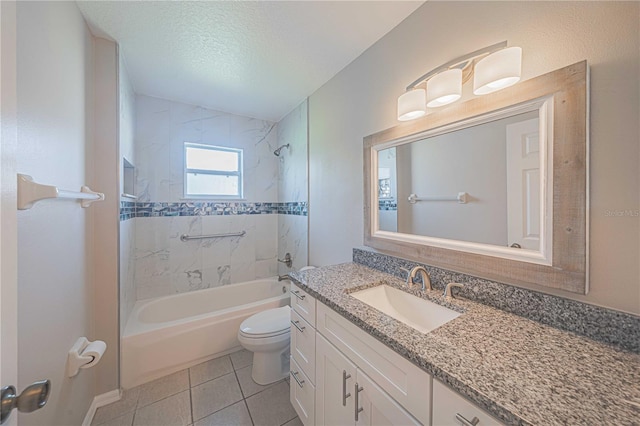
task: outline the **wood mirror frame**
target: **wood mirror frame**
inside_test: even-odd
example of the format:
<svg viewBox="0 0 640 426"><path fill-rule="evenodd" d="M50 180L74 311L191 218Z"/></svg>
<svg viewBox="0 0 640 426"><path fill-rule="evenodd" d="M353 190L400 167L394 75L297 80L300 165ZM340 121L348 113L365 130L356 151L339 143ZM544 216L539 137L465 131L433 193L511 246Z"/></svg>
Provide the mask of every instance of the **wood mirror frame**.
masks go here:
<svg viewBox="0 0 640 426"><path fill-rule="evenodd" d="M513 285L538 285L583 294L588 293L588 213L589 191L588 169L589 155L588 132L588 65L583 61L517 84L503 90L469 100L435 112L424 117L371 135L364 138L364 241L365 245L396 256L463 273ZM553 99L553 188L552 265L544 265L431 246L426 244L401 241L393 238L376 236L373 209L377 209L377 189L372 182L372 147L415 135L475 117L545 97Z"/></svg>

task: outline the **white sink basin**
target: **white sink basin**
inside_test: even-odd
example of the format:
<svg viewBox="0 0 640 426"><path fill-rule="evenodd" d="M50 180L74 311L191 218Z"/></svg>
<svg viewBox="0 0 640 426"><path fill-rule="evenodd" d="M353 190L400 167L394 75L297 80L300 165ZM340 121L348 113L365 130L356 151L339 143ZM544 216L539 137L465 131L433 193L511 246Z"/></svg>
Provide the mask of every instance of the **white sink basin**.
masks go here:
<svg viewBox="0 0 640 426"><path fill-rule="evenodd" d="M427 333L459 316L459 313L445 307L386 285L380 285L375 287L351 293L350 295L363 302L377 309L399 321L423 333Z"/></svg>

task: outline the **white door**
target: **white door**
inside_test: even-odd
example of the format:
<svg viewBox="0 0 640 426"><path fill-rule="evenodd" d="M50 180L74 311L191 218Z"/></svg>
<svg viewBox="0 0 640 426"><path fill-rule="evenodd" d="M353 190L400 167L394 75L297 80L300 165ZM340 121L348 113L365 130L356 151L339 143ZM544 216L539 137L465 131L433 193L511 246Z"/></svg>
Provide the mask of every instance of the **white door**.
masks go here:
<svg viewBox="0 0 640 426"><path fill-rule="evenodd" d="M316 343L316 425L347 425L355 423L354 412L354 399L356 375L356 366L331 344L318 333Z"/></svg>
<svg viewBox="0 0 640 426"><path fill-rule="evenodd" d="M16 16L16 2L0 2L0 100L0 189L1 193L0 200L0 324L0 387L17 385L17 230L16 191L16 168L15 159L17 130L16 125ZM15 411L3 425L17 425L17 415Z"/></svg>
<svg viewBox="0 0 640 426"><path fill-rule="evenodd" d="M541 192L539 118L529 120L507 125L507 189L508 245L512 247L540 251L540 202Z"/></svg>
<svg viewBox="0 0 640 426"><path fill-rule="evenodd" d="M357 370L357 382L358 390L355 402L357 405L358 412L356 425L377 426L390 426L421 425L421 423L414 418L401 406L377 385L365 374L361 370Z"/></svg>

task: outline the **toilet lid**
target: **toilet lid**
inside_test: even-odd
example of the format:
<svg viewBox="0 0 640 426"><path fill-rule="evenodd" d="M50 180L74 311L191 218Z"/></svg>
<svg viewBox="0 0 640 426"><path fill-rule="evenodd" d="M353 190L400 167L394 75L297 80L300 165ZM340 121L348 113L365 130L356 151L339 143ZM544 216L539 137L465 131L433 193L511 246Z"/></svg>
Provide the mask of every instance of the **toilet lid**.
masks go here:
<svg viewBox="0 0 640 426"><path fill-rule="evenodd" d="M245 335L256 337L267 337L271 335L278 335L290 330L290 306L283 306L285 307L270 309L266 310L253 315L242 322L240 328L240 332Z"/></svg>

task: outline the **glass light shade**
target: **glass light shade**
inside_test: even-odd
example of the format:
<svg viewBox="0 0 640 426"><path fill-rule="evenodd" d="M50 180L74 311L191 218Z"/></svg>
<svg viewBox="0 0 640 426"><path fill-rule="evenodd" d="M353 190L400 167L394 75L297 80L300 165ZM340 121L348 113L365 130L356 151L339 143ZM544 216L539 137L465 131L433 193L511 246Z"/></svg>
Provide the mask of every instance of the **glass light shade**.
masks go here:
<svg viewBox="0 0 640 426"><path fill-rule="evenodd" d="M425 102L426 97L424 89L414 89L405 93L398 98L397 117L399 121L406 121L418 118L426 114Z"/></svg>
<svg viewBox="0 0 640 426"><path fill-rule="evenodd" d="M522 49L519 47L510 47L493 53L480 60L474 67L474 89L473 93L476 95L483 95L497 91L517 83L521 77L521 69Z"/></svg>
<svg viewBox="0 0 640 426"><path fill-rule="evenodd" d="M445 71L435 75L427 81L427 106L432 108L447 105L460 99L462 92L462 70L457 68Z"/></svg>

